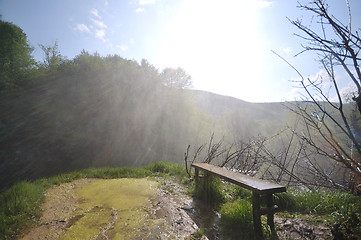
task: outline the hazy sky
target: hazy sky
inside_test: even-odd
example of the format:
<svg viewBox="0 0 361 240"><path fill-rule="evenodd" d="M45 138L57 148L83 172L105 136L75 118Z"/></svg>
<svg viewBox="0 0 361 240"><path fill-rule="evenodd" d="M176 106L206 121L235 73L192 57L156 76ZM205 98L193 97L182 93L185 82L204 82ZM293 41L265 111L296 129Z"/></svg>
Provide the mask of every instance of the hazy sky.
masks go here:
<svg viewBox="0 0 361 240"><path fill-rule="evenodd" d="M295 80L299 77L291 68L270 51L273 50L284 57L298 68L304 76L316 76L323 73L315 60L317 55L307 53L295 58L293 56L301 50L302 40L293 35L297 30L285 17L293 19L300 18L307 24L312 22L307 13L297 8L297 1L293 0L178 0L0 0L0 12L3 20L12 22L22 28L27 35L31 45L35 48L34 55L37 60L42 60L43 56L38 44L52 45L57 39L61 54L71 59L80 53L83 49L91 53L97 52L101 55L117 54L125 58L139 61L144 58L160 70L166 67L182 67L192 76L195 89L200 89L234 97L251 102L270 102L288 100L294 100L298 95L291 80ZM348 21L346 0L329 0L330 11L340 19ZM353 11L352 20L355 27L359 28L361 24L361 0L349 0ZM338 72L337 75L343 89L348 87L348 81L343 72Z"/></svg>

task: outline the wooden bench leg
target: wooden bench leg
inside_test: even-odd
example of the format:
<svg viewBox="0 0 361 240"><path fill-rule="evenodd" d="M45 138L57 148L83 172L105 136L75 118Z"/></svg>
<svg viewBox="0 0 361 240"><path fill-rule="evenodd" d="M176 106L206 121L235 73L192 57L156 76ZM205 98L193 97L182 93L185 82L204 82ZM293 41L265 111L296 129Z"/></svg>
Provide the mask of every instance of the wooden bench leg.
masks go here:
<svg viewBox="0 0 361 240"><path fill-rule="evenodd" d="M199 169L197 168L195 168L195 183L198 184L199 178Z"/></svg>
<svg viewBox="0 0 361 240"><path fill-rule="evenodd" d="M274 211L270 211L267 215L267 222L270 227L272 234L275 234L274 216ZM273 194L267 194L266 196L267 208L271 209L273 206Z"/></svg>
<svg viewBox="0 0 361 240"><path fill-rule="evenodd" d="M212 179L212 175L207 173L205 177L205 181L206 199L207 204L211 205L211 204L213 201L213 197L212 192L210 188Z"/></svg>
<svg viewBox="0 0 361 240"><path fill-rule="evenodd" d="M260 240L263 239L263 236L261 222L260 201L260 195L257 193L253 192L252 199L253 216L254 230L255 234L255 238L256 240Z"/></svg>
<svg viewBox="0 0 361 240"><path fill-rule="evenodd" d="M209 179L210 177L208 173L205 175L205 184L206 196L205 194L206 201L209 206L210 202L210 193L209 189L210 191L209 183L210 179Z"/></svg>

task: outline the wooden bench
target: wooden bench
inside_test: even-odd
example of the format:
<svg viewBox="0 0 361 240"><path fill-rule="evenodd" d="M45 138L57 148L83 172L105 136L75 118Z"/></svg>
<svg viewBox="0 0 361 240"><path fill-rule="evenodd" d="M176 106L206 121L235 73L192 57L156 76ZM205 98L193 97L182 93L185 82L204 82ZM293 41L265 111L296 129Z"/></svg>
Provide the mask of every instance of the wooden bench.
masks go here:
<svg viewBox="0 0 361 240"><path fill-rule="evenodd" d="M252 202L253 214L254 230L256 239L262 239L263 237L261 223L261 215L267 214L267 222L270 227L273 234L275 234L274 217L274 213L278 207L275 205L273 205L273 194L286 191L285 187L280 185L263 180L243 174L209 164L205 163L193 163L191 166L195 168L195 180L197 185L199 181L199 169L213 175L217 176L227 181L252 191ZM261 209L260 199L260 195L265 195L266 197L267 208Z"/></svg>

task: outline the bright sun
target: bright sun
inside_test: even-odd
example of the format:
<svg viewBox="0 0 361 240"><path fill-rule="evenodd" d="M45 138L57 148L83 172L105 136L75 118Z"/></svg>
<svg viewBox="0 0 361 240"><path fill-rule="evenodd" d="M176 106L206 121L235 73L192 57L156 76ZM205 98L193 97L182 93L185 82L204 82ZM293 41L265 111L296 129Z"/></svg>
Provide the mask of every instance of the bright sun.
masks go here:
<svg viewBox="0 0 361 240"><path fill-rule="evenodd" d="M244 96L243 99L252 101L253 90L257 88L258 93L262 94L259 81L262 81L262 75L260 71L262 63L261 57L263 53L261 51L262 41L258 35L257 24L257 9L261 2L252 1L231 0L223 1L193 1L189 0L184 3L167 31L168 36L164 41L157 61L160 65L174 67L179 66L183 68L192 75L195 88L200 88L220 93L225 92L233 92L236 94ZM264 4L268 2L262 2Z"/></svg>

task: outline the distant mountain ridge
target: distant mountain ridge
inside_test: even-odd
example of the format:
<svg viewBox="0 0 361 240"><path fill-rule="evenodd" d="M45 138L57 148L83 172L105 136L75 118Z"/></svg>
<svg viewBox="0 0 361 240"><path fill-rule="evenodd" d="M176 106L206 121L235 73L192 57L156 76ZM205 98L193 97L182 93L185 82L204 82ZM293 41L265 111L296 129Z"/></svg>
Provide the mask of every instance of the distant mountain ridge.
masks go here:
<svg viewBox="0 0 361 240"><path fill-rule="evenodd" d="M274 133L286 125L287 117L293 114L283 105L285 104L280 102L266 103L252 103L232 97L199 90L191 90L193 97L195 100L198 108L206 112L216 118L224 120L227 128L228 128L232 131L242 130L242 126L252 129L243 129L243 131L248 131L248 134L262 135L266 136Z"/></svg>

